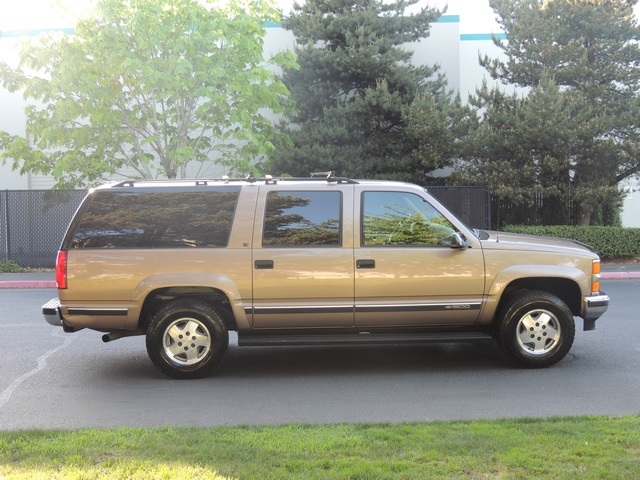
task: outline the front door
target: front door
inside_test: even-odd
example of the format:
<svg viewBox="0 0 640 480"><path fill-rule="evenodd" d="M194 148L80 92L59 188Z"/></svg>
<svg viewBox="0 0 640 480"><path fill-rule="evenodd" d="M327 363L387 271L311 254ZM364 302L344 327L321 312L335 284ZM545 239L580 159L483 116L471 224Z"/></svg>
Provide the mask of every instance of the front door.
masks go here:
<svg viewBox="0 0 640 480"><path fill-rule="evenodd" d="M356 201L356 211L360 212L359 248L355 249L356 274L355 283L356 327L436 326L469 325L476 321L482 305L484 282L484 262L481 248L451 249L451 236L458 230L453 222L445 217L424 198L416 193L407 191L366 191L362 186Z"/></svg>

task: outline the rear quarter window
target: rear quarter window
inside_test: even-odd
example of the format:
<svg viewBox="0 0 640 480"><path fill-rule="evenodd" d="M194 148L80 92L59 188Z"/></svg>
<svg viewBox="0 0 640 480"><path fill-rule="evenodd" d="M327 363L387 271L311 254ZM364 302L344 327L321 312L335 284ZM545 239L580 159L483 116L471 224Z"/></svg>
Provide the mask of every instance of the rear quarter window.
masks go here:
<svg viewBox="0 0 640 480"><path fill-rule="evenodd" d="M92 248L164 248L187 247L225 247L228 243L239 191L116 192L112 191L97 191L74 232L69 245L71 249Z"/></svg>
<svg viewBox="0 0 640 480"><path fill-rule="evenodd" d="M268 193L266 206L262 246L267 247L297 247L320 246L341 246L342 202L342 196L340 192L296 191L273 191Z"/></svg>

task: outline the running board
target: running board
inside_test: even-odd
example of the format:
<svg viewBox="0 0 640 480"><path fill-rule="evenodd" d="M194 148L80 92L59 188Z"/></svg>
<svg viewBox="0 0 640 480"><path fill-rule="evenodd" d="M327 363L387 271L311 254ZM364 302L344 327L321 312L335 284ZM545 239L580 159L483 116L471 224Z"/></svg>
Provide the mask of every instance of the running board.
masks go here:
<svg viewBox="0 0 640 480"><path fill-rule="evenodd" d="M480 332L454 332L450 333L421 333L387 334L366 333L352 334L319 334L315 335L293 334L238 334L238 346L289 346L312 345L353 345L398 344L441 343L466 342L492 341L491 335Z"/></svg>

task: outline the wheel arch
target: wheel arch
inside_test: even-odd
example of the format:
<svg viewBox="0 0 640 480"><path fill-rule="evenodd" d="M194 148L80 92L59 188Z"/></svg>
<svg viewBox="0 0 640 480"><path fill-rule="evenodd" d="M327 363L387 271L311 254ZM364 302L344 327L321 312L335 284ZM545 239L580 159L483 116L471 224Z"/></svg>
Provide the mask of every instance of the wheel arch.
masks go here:
<svg viewBox="0 0 640 480"><path fill-rule="evenodd" d="M232 331L237 331L238 327L229 297L221 290L216 288L203 286L171 286L158 288L149 292L144 301L140 310L138 325L138 329L142 330L146 330L151 319L155 314L168 303L181 298L193 298L204 302L215 308L220 315L227 330Z"/></svg>
<svg viewBox="0 0 640 480"><path fill-rule="evenodd" d="M496 272L487 292L487 309L484 314L487 324L495 320L504 304L516 295L524 291L536 290L550 293L558 297L567 305L574 316L582 316L582 299L590 282L590 276L578 267L563 265L530 265L513 265Z"/></svg>
<svg viewBox="0 0 640 480"><path fill-rule="evenodd" d="M186 273L182 274L165 274L153 275L140 282L132 295L128 329L146 329L152 315L167 302L179 298L197 298L209 304L218 310L228 330L236 331L240 328L245 328L249 324L242 300L241 290L229 277L215 274Z"/></svg>
<svg viewBox="0 0 640 480"><path fill-rule="evenodd" d="M530 277L516 279L510 282L505 288L497 307L496 314L499 314L505 304L510 301L514 297L527 291L543 291L554 295L564 302L575 317L581 315L581 289L577 282L571 279L559 277Z"/></svg>

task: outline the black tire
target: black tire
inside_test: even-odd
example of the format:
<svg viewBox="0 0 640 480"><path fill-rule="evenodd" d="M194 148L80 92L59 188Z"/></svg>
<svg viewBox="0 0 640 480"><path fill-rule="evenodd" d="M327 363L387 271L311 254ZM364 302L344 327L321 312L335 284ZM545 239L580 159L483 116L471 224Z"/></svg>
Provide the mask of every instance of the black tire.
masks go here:
<svg viewBox="0 0 640 480"><path fill-rule="evenodd" d="M228 346L228 332L219 314L208 304L196 299L185 298L171 301L153 316L147 329L146 344L148 355L156 367L165 374L176 379L190 379L208 376L219 366Z"/></svg>
<svg viewBox="0 0 640 480"><path fill-rule="evenodd" d="M575 334L575 324L572 313L564 302L554 295L543 291L528 291L511 299L502 307L497 320L495 335L499 348L510 361L521 367L528 368L543 368L551 366L563 359L569 351L573 343Z"/></svg>

